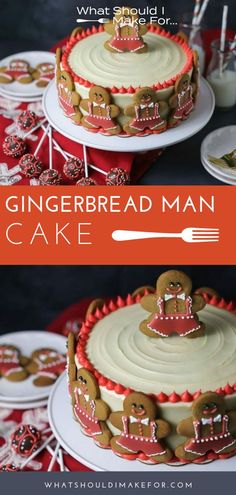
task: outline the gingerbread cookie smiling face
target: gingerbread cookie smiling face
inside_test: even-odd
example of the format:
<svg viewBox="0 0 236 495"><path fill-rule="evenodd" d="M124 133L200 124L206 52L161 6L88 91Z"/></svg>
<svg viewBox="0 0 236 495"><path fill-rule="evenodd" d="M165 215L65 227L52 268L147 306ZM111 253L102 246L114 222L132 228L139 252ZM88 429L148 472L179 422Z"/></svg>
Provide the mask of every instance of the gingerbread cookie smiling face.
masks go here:
<svg viewBox="0 0 236 495"><path fill-rule="evenodd" d="M158 134L165 131L167 127L167 123L166 119L163 115L167 115L168 107L167 102L158 102L157 99L156 91L148 87L144 87L136 92L134 96L133 95L134 104L126 107L124 112L126 116L132 117L132 119L129 123L124 126L124 131L129 134L136 134L141 135L150 131Z"/></svg>
<svg viewBox="0 0 236 495"><path fill-rule="evenodd" d="M144 296L141 301L143 308L152 313L148 319L143 321L140 325L140 330L145 334L151 337L168 337L175 333L180 336L197 337L203 335L205 328L204 324L200 322L196 313L205 307L205 301L201 295L191 295L192 287L191 279L183 272L175 270L171 270L164 273L158 278L156 286L156 293Z"/></svg>
<svg viewBox="0 0 236 495"><path fill-rule="evenodd" d="M30 66L25 60L17 59L12 59L7 67L0 67L0 83L7 84L11 83L14 81L16 81L22 84L28 84L32 82L33 80L33 70Z"/></svg>
<svg viewBox="0 0 236 495"><path fill-rule="evenodd" d="M214 392L206 392L193 402L192 411L192 417L184 420L178 425L177 430L178 434L185 436L189 439L177 448L175 452L176 456L181 459L192 461L200 457L205 456L208 452L212 452L223 455L236 452L236 438L232 435L236 433L236 411L225 412L226 410L223 397Z"/></svg>
<svg viewBox="0 0 236 495"><path fill-rule="evenodd" d="M53 349L47 348L43 348L34 351L31 356L31 361L27 367L27 371L31 374L36 376L33 382L35 386L39 386L42 387L52 385L56 380L60 374L64 372L66 364L66 359L64 355L57 351Z"/></svg>
<svg viewBox="0 0 236 495"><path fill-rule="evenodd" d="M133 12L132 8L128 7L122 7L116 14L113 20L109 23L105 25L105 30L108 34L112 35L111 39L105 42L105 48L110 51L116 53L129 52L141 54L148 50L147 44L143 40L142 36L147 33L147 26L139 24L139 18L138 14Z"/></svg>
<svg viewBox="0 0 236 495"><path fill-rule="evenodd" d="M94 376L89 371L84 368L80 368L77 373L78 376L77 381L71 383L72 390L73 406L74 415L79 423L84 434L92 437L97 445L103 448L109 447L111 437L112 437L111 433L106 423L110 413L110 410L108 406L104 401L100 399L100 390L97 382Z"/></svg>
<svg viewBox="0 0 236 495"><path fill-rule="evenodd" d="M28 376L28 372L26 371L25 366L29 360L23 356L22 356L19 349L12 345L7 345L3 344L5 345L0 345L0 376L10 381L15 382L21 381L25 380Z"/></svg>
<svg viewBox="0 0 236 495"><path fill-rule="evenodd" d="M112 424L122 432L121 434L112 438L111 443L112 450L118 455L127 458L136 454L142 453L146 455L148 459L155 463L167 462L172 458L173 454L160 440L168 436L170 432L170 425L165 421L157 418L157 409L156 405L151 398L141 393L133 392L126 397L124 401L124 410L112 413L109 418Z"/></svg>
<svg viewBox="0 0 236 495"><path fill-rule="evenodd" d="M89 90L89 99L83 99L80 104L81 108L88 114L82 118L82 125L88 130L95 132L99 131L107 135L115 135L121 133L121 128L115 119L119 115L120 111L118 107L111 103L111 97L109 93L105 88L98 86L94 86Z"/></svg>

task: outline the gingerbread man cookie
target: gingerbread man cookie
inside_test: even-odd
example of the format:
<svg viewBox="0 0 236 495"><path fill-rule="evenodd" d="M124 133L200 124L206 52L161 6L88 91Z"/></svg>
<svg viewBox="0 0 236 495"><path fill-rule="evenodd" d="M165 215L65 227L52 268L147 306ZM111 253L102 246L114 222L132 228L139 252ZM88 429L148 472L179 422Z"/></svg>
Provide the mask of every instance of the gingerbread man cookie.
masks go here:
<svg viewBox="0 0 236 495"><path fill-rule="evenodd" d="M92 437L97 445L103 448L108 448L109 446L112 435L106 423L110 413L110 410L108 406L104 401L100 399L100 390L97 382L94 376L89 371L84 368L80 368L78 371L78 376L77 381L72 382L71 387L72 387L73 409L74 415L81 427L84 434Z"/></svg>
<svg viewBox="0 0 236 495"><path fill-rule="evenodd" d="M157 94L155 90L148 87L143 87L134 94L133 99L134 103L126 107L124 111L126 116L132 117L132 120L124 126L124 131L129 134L136 134L141 135L147 131L151 131L158 134L166 130L167 126L167 122L166 119L168 111L168 106L166 102L163 101L157 102Z"/></svg>
<svg viewBox="0 0 236 495"><path fill-rule="evenodd" d="M0 347L0 377L6 378L8 380L14 382L23 381L28 377L28 373L25 368L28 362L27 358L21 355L21 353L19 349L12 345L1 344Z"/></svg>
<svg viewBox="0 0 236 495"><path fill-rule="evenodd" d="M70 397L72 394L71 387L71 383L76 380L77 374L77 370L75 362L76 343L76 339L75 334L74 335L71 331L68 336L67 343L67 363L66 367L67 371L67 380L68 390Z"/></svg>
<svg viewBox="0 0 236 495"><path fill-rule="evenodd" d="M177 433L188 438L186 442L177 447L175 453L178 458L185 460L192 461L212 451L217 454L229 454L236 451L236 439L233 435L236 431L236 410L227 413L223 397L214 392L206 392L193 402L192 409L192 416L180 422L177 428Z"/></svg>
<svg viewBox="0 0 236 495"><path fill-rule="evenodd" d="M105 25L105 30L108 34L112 35L111 39L107 40L104 45L106 49L112 52L117 53L129 52L138 53L143 53L148 50L148 46L143 40L142 36L147 33L147 26L139 24L139 18L138 14L132 12L132 8L128 7L122 7L116 14L113 20Z"/></svg>
<svg viewBox="0 0 236 495"><path fill-rule="evenodd" d="M149 318L140 323L140 330L146 335L150 337L168 337L174 334L184 337L198 337L204 334L205 327L204 323L200 322L196 313L204 308L206 304L203 297L195 294L191 295L192 287L191 279L183 272L175 270L171 270L161 274L156 283L156 293L144 296L141 300L142 307L151 314Z"/></svg>
<svg viewBox="0 0 236 495"><path fill-rule="evenodd" d="M60 66L61 56L61 50L59 47L56 52L56 63L57 67L56 72L56 77L58 93L59 103L65 115L71 119L75 124L79 125L81 122L82 115L79 108L80 100L81 100L80 95L76 92L74 82L71 76L67 71L61 70Z"/></svg>
<svg viewBox="0 0 236 495"><path fill-rule="evenodd" d="M34 351L31 356L31 360L27 367L27 370L29 374L35 375L35 378L33 382L35 386L42 387L52 385L56 380L60 374L64 372L66 365L66 359L64 355L57 351L53 349L47 348L43 348Z"/></svg>
<svg viewBox="0 0 236 495"><path fill-rule="evenodd" d="M35 80L37 80L36 85L38 87L43 88L47 86L54 77L55 73L55 66L53 63L45 62L46 63L41 63L36 66L35 71L33 74Z"/></svg>
<svg viewBox="0 0 236 495"><path fill-rule="evenodd" d="M82 118L82 125L88 130L97 132L100 131L104 134L109 135L115 135L121 133L121 128L115 119L119 115L120 111L119 107L111 103L111 97L109 93L105 88L98 86L94 86L89 90L89 99L83 99L80 104L81 108L88 114Z"/></svg>
<svg viewBox="0 0 236 495"><path fill-rule="evenodd" d="M8 84L14 82L12 81L16 81L23 84L28 84L32 82L33 80L33 71L34 69L30 67L29 63L24 60L18 59L12 59L8 65L8 66L4 67L0 67L0 83Z"/></svg>
<svg viewBox="0 0 236 495"><path fill-rule="evenodd" d="M169 101L169 105L172 111L169 121L169 127L174 127L179 124L183 121L187 119L194 108L194 95L196 91L196 84L191 82L189 74L184 74L176 81L175 88L175 92L172 96Z"/></svg>
<svg viewBox="0 0 236 495"><path fill-rule="evenodd" d="M157 409L156 405L151 398L142 393L132 392L124 399L124 410L111 413L109 420L113 425L121 431L121 434L112 438L111 443L112 450L119 456L125 455L126 459L130 455L143 453L154 462L161 463L170 461L173 456L173 454L160 440L166 437L170 434L171 429L169 425L166 421L157 418Z"/></svg>

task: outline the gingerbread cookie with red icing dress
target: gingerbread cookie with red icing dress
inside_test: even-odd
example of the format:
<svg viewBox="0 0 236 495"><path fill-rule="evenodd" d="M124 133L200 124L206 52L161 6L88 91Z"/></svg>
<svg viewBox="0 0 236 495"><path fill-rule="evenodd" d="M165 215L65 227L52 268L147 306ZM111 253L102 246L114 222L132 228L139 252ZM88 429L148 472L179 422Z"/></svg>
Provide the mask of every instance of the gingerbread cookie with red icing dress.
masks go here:
<svg viewBox="0 0 236 495"><path fill-rule="evenodd" d="M115 135L121 133L121 128L115 119L120 113L119 107L111 103L111 96L108 91L104 88L99 86L93 86L89 92L89 98L81 100L80 107L88 114L83 117L81 122L84 127L88 130L96 132L100 131L104 134L109 135Z"/></svg>
<svg viewBox="0 0 236 495"><path fill-rule="evenodd" d="M106 423L110 413L110 410L108 406L100 397L100 390L97 382L94 376L86 368L80 368L77 374L78 376L77 381L72 382L71 386L72 392L72 398L74 416L79 423L84 434L92 437L97 445L103 448L109 448L110 442L112 435Z"/></svg>
<svg viewBox="0 0 236 495"><path fill-rule="evenodd" d="M22 356L20 350L12 345L8 345L4 344L0 346L0 377L6 378L9 381L16 382L25 380L28 376L28 373L25 367L28 363L28 359L26 357Z"/></svg>
<svg viewBox="0 0 236 495"><path fill-rule="evenodd" d="M184 74L176 81L175 88L175 92L172 96L169 101L169 105L172 111L170 118L168 123L169 127L174 127L180 123L188 118L190 114L194 109L194 96L196 93L196 84L191 82L189 74Z"/></svg>
<svg viewBox="0 0 236 495"><path fill-rule="evenodd" d="M203 335L205 330L205 324L200 322L196 313L204 308L206 304L202 295L198 294L191 295L192 289L192 283L190 278L183 272L175 270L171 270L161 274L156 283L156 293L144 296L141 300L142 307L151 314L149 318L140 323L140 330L146 335L150 337L169 337L173 334L177 334L181 337L195 338Z"/></svg>
<svg viewBox="0 0 236 495"><path fill-rule="evenodd" d="M126 107L124 112L126 116L132 117L132 120L124 126L124 131L129 134L136 134L141 135L150 131L157 134L165 131L167 127L167 122L166 118L168 113L168 106L166 102L162 101L157 102L157 95L156 91L148 87L144 87L137 91L133 96L134 104Z"/></svg>
<svg viewBox="0 0 236 495"><path fill-rule="evenodd" d="M31 360L27 367L27 370L29 374L35 375L35 378L33 382L35 386L40 386L40 387L52 385L61 374L65 371L66 363L66 358L63 354L53 349L47 348L43 348L34 351L31 356Z"/></svg>
<svg viewBox="0 0 236 495"><path fill-rule="evenodd" d="M175 453L178 458L183 460L192 461L206 455L210 452L222 455L228 455L236 453L236 411L226 412L226 408L224 402L224 398L215 392L206 392L193 402L192 409L192 416L180 422L177 428L177 433L188 438L186 442L177 447Z"/></svg>
<svg viewBox="0 0 236 495"><path fill-rule="evenodd" d="M148 50L147 44L143 40L142 36L147 33L147 26L139 24L139 17L137 13L133 13L132 8L128 7L121 7L115 16L114 19L105 25L105 30L108 34L112 35L111 39L107 40L104 45L106 49L112 52L117 53L129 52L141 54Z"/></svg>
<svg viewBox="0 0 236 495"><path fill-rule="evenodd" d="M5 67L0 67L0 83L8 84L14 82L12 81L16 81L23 84L28 84L32 82L34 78L33 77L33 73L34 69L31 67L27 61L19 59L12 59L9 63L9 65Z"/></svg>
<svg viewBox="0 0 236 495"><path fill-rule="evenodd" d="M37 80L36 85L38 87L43 88L47 86L54 77L55 75L55 66L53 63L45 62L46 63L41 63L36 66L35 71L33 74L35 80Z"/></svg>
<svg viewBox="0 0 236 495"><path fill-rule="evenodd" d="M144 453L150 461L156 463L164 463L170 461L174 454L160 440L166 437L170 434L171 429L168 423L161 419L157 419L157 407L153 400L144 394L136 392L132 392L124 399L124 411L112 412L108 420L123 433L113 437L111 441L112 450L118 455L133 458L133 454Z"/></svg>
<svg viewBox="0 0 236 495"><path fill-rule="evenodd" d="M82 115L80 111L79 106L81 98L79 94L75 91L75 87L74 82L70 74L66 70L61 70L60 66L61 56L61 50L59 47L56 52L56 63L57 67L56 72L56 79L58 91L58 95L59 103L65 115L71 119L75 124L79 125L81 122Z"/></svg>

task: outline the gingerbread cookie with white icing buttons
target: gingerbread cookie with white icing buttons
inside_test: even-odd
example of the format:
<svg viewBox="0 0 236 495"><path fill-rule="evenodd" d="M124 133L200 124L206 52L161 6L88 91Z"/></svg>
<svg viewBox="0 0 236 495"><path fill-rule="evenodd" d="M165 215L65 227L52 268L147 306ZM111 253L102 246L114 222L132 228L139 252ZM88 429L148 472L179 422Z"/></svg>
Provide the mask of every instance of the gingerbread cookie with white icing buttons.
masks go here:
<svg viewBox="0 0 236 495"><path fill-rule="evenodd" d="M163 101L157 101L157 94L154 89L147 87L143 87L136 92L133 96L133 104L126 107L124 111L125 115L133 118L128 123L124 125L124 131L129 134L134 135L141 135L149 131L158 134L165 131L167 127L168 104Z"/></svg>
<svg viewBox="0 0 236 495"><path fill-rule="evenodd" d="M24 380L28 377L28 373L26 369L28 362L28 358L23 356L18 348L12 345L4 344L0 344L0 377L4 378L12 382L19 382Z"/></svg>
<svg viewBox="0 0 236 495"><path fill-rule="evenodd" d="M223 397L214 392L206 392L194 401L192 407L192 417L182 420L177 427L177 433L182 436L187 437L187 441L177 447L175 454L181 460L193 461L206 455L210 452L214 452L215 454L226 455L236 452L236 410L227 412Z"/></svg>
<svg viewBox="0 0 236 495"><path fill-rule="evenodd" d="M106 135L115 135L120 134L122 129L115 119L119 115L120 111L119 106L112 104L111 97L110 93L104 88L99 86L92 86L89 92L89 99L82 99L80 103L80 107L87 113L83 117L81 122L84 128L88 130L96 132L100 131L102 133Z"/></svg>
<svg viewBox="0 0 236 495"><path fill-rule="evenodd" d="M188 74L184 74L177 79L175 86L175 91L169 100L169 104L171 111L171 115L168 123L169 127L174 127L178 125L183 121L186 120L194 109L194 95L196 91L196 84L192 82Z"/></svg>
<svg viewBox="0 0 236 495"><path fill-rule="evenodd" d="M135 392L131 392L125 399L123 405L123 411L114 412L110 415L109 420L115 427L121 431L121 434L113 437L111 441L111 447L114 453L122 457L128 458L130 456L141 453L145 454L152 462L159 463L169 462L174 455L161 440L165 438L170 434L171 430L169 423L161 419L158 419L157 407L153 400L143 393Z"/></svg>
<svg viewBox="0 0 236 495"><path fill-rule="evenodd" d="M80 95L76 92L74 82L71 75L66 71L61 69L60 65L61 61L61 50L59 47L56 52L56 77L59 103L65 115L71 119L75 124L80 125L82 116L79 106L81 99Z"/></svg>
<svg viewBox="0 0 236 495"><path fill-rule="evenodd" d="M41 63L37 65L33 74L34 79L37 81L36 84L37 87L43 88L47 86L55 76L55 66L53 63L45 62L46 63Z"/></svg>
<svg viewBox="0 0 236 495"><path fill-rule="evenodd" d="M106 49L114 53L121 53L128 52L140 54L148 51L148 46L141 37L147 33L147 29L146 25L140 24L139 21L139 17L138 13L134 13L131 7L122 7L115 15L114 19L105 25L105 31L113 37L106 41L104 45Z"/></svg>
<svg viewBox="0 0 236 495"><path fill-rule="evenodd" d="M27 61L20 59L13 59L9 62L8 66L0 67L0 84L8 84L14 81L18 82L22 84L28 84L32 82L34 78L33 75L34 70Z"/></svg>
<svg viewBox="0 0 236 495"><path fill-rule="evenodd" d="M66 357L61 353L54 349L48 348L41 348L43 349L38 349L33 352L30 359L30 363L27 365L27 369L28 373L35 376L33 382L35 386L43 387L52 385L57 379L65 370L66 364Z"/></svg>
<svg viewBox="0 0 236 495"><path fill-rule="evenodd" d="M160 275L156 284L156 293L144 296L141 300L142 307L151 314L149 317L140 324L140 330L147 336L156 338L161 337L169 337L173 334L177 334L181 337L197 338L203 335L205 330L205 325L198 319L197 312L204 308L206 304L202 295L192 294L192 283L188 275L181 271L175 270L170 270Z"/></svg>
<svg viewBox="0 0 236 495"><path fill-rule="evenodd" d="M110 408L100 397L100 390L96 378L86 368L80 368L77 373L78 377L71 385L73 410L75 418L79 423L84 434L92 437L97 445L103 448L109 448L110 442L112 435L106 423L110 413Z"/></svg>

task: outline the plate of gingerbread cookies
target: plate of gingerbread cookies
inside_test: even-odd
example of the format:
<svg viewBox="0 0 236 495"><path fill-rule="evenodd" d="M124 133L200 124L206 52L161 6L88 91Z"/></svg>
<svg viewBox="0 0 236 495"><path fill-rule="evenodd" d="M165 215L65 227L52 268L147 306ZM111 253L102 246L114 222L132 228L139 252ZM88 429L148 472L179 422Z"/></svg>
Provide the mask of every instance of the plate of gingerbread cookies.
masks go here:
<svg viewBox="0 0 236 495"><path fill-rule="evenodd" d="M44 90L54 77L55 67L55 56L53 53L41 51L30 51L28 52L23 52L12 55L5 58L0 61L0 92L3 96L21 99L42 97Z"/></svg>
<svg viewBox="0 0 236 495"><path fill-rule="evenodd" d="M43 331L23 331L2 335L0 338L0 403L26 406L26 404L44 400L48 397L52 387L59 376L64 372L66 364L66 338L60 335Z"/></svg>

